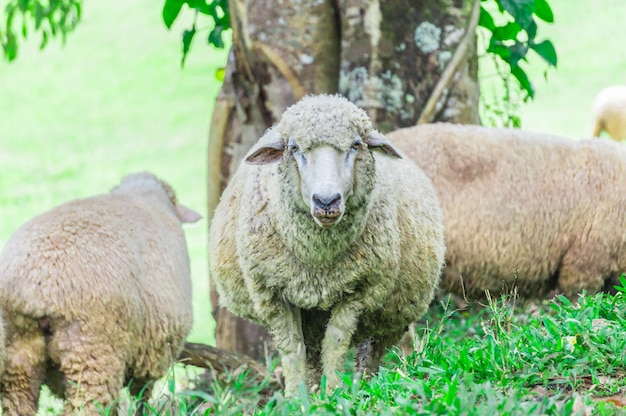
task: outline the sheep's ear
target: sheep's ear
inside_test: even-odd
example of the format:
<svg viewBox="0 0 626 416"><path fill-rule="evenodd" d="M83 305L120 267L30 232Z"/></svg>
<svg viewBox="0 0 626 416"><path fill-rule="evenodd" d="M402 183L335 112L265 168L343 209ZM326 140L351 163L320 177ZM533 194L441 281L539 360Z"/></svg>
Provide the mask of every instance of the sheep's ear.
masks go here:
<svg viewBox="0 0 626 416"><path fill-rule="evenodd" d="M384 135L377 131L373 131L369 138L365 138L365 142L371 149L381 151L390 156L398 158L402 158L402 157L396 148L386 139Z"/></svg>
<svg viewBox="0 0 626 416"><path fill-rule="evenodd" d="M284 152L285 144L283 140L278 133L274 129L270 129L262 136L256 144L249 152L245 158L245 162L254 165L263 165L273 163L279 161L282 157Z"/></svg>
<svg viewBox="0 0 626 416"><path fill-rule="evenodd" d="M197 212L189 208L179 204L177 204L175 208L176 208L176 215L182 223L193 223L198 221L204 217Z"/></svg>
<svg viewBox="0 0 626 416"><path fill-rule="evenodd" d="M278 161L282 158L284 150L284 144L281 140L280 142L271 143L267 145L254 150L254 151L245 158L245 161L250 164L257 165L261 165L273 163Z"/></svg>

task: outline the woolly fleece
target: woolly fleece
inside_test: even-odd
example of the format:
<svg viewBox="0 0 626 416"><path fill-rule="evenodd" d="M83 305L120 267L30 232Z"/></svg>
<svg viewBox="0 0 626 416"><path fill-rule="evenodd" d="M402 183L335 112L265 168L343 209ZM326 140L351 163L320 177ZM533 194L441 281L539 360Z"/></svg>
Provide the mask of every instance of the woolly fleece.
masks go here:
<svg viewBox="0 0 626 416"><path fill-rule="evenodd" d="M602 131L606 131L612 139L619 141L626 140L626 86L613 86L604 89L598 93L593 103L593 110L594 124L592 136L598 137Z"/></svg>
<svg viewBox="0 0 626 416"><path fill-rule="evenodd" d="M274 146L280 154L278 163L259 165L242 163L223 194L212 221L209 248L211 277L219 292L221 304L236 314L267 327L281 353L288 395L297 394L299 381L307 381L311 388L318 382L322 371L327 377L329 388L340 382L336 371L343 369L349 347L370 340L373 346L368 368L375 369L384 350L400 339L409 324L424 315L439 279L445 250L440 209L431 183L411 161L383 153L394 153L393 146L374 130L365 112L340 96L307 96L286 111L279 122L263 136L247 156L252 159L260 149ZM287 145L289 139L296 139L303 154L318 146L329 146L347 153L356 135L371 145L359 147L353 170L353 193L346 201L344 217L331 228L324 228L315 223L302 199L300 178L294 156Z"/></svg>
<svg viewBox="0 0 626 416"><path fill-rule="evenodd" d="M131 393L137 395L147 382L161 377L178 354L192 325L190 270L186 244L180 221L176 214L176 200L171 188L148 172L128 175L111 193L66 203L32 219L15 232L0 255L0 299L6 322L7 340L6 370L1 380L3 415L32 415L36 413L41 383L47 384L53 393L66 399L64 414L99 414L95 402L105 406L115 400L124 384L132 378ZM144 393L149 398L149 386Z"/></svg>
<svg viewBox="0 0 626 416"><path fill-rule="evenodd" d="M446 124L419 125L420 126L398 130L387 135L393 142L424 170L434 183L443 210L447 251L442 288L472 299L484 299L486 289L493 294L509 293L515 285L522 297L533 298L563 292L571 298L585 288L590 294L611 286L626 268L626 147L612 141L588 139L578 141L520 130Z"/></svg>

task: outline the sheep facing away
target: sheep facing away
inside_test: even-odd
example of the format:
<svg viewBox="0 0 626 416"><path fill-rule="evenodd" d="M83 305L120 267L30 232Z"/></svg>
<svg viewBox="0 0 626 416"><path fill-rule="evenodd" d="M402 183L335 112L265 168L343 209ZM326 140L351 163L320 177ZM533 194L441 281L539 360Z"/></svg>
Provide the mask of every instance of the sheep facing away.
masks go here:
<svg viewBox="0 0 626 416"><path fill-rule="evenodd" d="M626 269L626 162L626 149L619 143L589 139L578 141L520 130L446 124L433 124L401 129L388 134L388 138L409 157L418 164L433 182L443 210L446 242L446 263L441 284L442 289L475 299L484 297L486 289L495 294L509 292L515 285L521 297L538 297L561 291L571 298L582 290L594 292L610 287Z"/></svg>
<svg viewBox="0 0 626 416"><path fill-rule="evenodd" d="M593 112L594 122L592 136L597 137L605 130L611 138L617 141L621 141L626 139L626 86L618 86L620 85L606 88L600 91L595 98L593 104Z"/></svg>
<svg viewBox="0 0 626 416"><path fill-rule="evenodd" d="M383 135L374 130L366 113L340 96L309 96L287 109L279 122L267 132L250 151L224 192L215 212L210 232L209 250L212 281L218 289L221 304L236 314L267 327L282 357L286 394L296 394L299 382L305 381L314 389L323 371L329 389L338 384L337 369L342 371L349 347L369 343L372 352L365 359L367 369L375 369L385 349L400 339L407 327L425 312L438 282L444 255L443 232L440 209L431 183L415 165L402 157Z"/></svg>
<svg viewBox="0 0 626 416"><path fill-rule="evenodd" d="M64 414L98 414L97 404L105 406L114 400L125 383L132 379L131 394L138 395L147 382L162 377L181 349L192 323L191 288L188 253L181 222L194 222L201 218L199 214L178 204L171 188L150 173L130 174L108 194L68 202L31 219L12 235L0 256L0 300L6 323L6 370L0 381L3 415L32 415L36 413L41 383L47 384L53 393L66 399ZM142 393L149 398L149 386Z"/></svg>

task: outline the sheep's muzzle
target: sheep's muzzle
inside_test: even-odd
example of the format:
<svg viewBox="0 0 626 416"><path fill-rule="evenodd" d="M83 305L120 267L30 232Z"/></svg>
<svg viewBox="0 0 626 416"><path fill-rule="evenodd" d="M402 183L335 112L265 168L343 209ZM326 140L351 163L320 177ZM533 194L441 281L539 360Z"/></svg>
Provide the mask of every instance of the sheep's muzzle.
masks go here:
<svg viewBox="0 0 626 416"><path fill-rule="evenodd" d="M320 225L324 227L328 227L334 225L341 217L342 213L341 206L342 198L340 194L335 194L329 197L323 197L315 193L312 198L313 205L312 214Z"/></svg>
<svg viewBox="0 0 626 416"><path fill-rule="evenodd" d="M338 220L341 214L339 210L315 210L313 215L319 222L323 226L331 226L335 224Z"/></svg>

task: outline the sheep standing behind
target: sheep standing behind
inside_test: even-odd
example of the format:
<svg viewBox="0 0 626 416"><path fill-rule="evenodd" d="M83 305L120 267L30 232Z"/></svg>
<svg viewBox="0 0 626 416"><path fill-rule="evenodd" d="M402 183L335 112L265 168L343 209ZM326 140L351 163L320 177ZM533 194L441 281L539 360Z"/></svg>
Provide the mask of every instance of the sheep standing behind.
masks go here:
<svg viewBox="0 0 626 416"><path fill-rule="evenodd" d="M424 170L434 183L444 214L446 246L446 265L441 284L442 288L470 298L484 298L486 288L494 294L507 293L515 286L522 297L540 297L556 290L572 297L582 290L595 293L612 284L626 268L626 147L611 141L585 140L577 141L519 130L445 124L431 124L398 130L387 135L393 142Z"/></svg>
<svg viewBox="0 0 626 416"><path fill-rule="evenodd" d="M593 103L593 110L594 124L592 136L598 137L602 131L606 131L614 140L621 141L626 139L626 86L613 86L604 89L598 93Z"/></svg>
<svg viewBox="0 0 626 416"><path fill-rule="evenodd" d="M7 341L6 370L0 381L3 415L35 415L41 384L46 383L53 393L66 399L65 414L98 414L97 404L105 406L114 400L125 383L132 379L131 393L137 396L147 382L162 377L181 349L192 323L190 270L187 249L181 222L194 222L200 215L178 204L171 188L149 173L130 174L108 194L68 202L32 219L15 232L0 255L0 300L6 323ZM143 393L149 398L149 385Z"/></svg>
<svg viewBox="0 0 626 416"><path fill-rule="evenodd" d="M443 232L440 209L431 183L415 165L402 157L383 135L374 130L366 113L340 96L308 96L286 111L279 122L264 135L248 154L223 194L212 221L209 246L211 277L219 292L221 304L236 314L267 327L281 355L288 396L296 393L300 381L308 381L311 387L317 383L322 372L327 376L328 389L339 383L337 371L343 369L349 348L368 341L372 348L365 367L375 369L385 349L400 339L406 328L426 311L438 281L444 255Z"/></svg>

